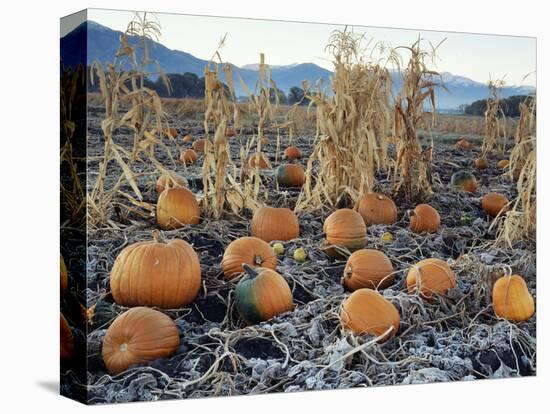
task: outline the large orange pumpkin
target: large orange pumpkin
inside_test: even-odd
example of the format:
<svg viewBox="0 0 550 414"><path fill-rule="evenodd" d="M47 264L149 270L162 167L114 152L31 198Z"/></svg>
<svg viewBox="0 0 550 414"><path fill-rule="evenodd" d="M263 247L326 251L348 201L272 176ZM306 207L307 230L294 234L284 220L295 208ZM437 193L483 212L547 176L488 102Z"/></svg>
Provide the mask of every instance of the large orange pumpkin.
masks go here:
<svg viewBox="0 0 550 414"><path fill-rule="evenodd" d="M354 291L361 288L380 289L388 286L394 281L394 270L391 262L385 254L377 250L371 249L360 249L351 254L344 269L342 281L347 290Z"/></svg>
<svg viewBox="0 0 550 414"><path fill-rule="evenodd" d="M526 321L531 318L535 311L534 300L528 289L525 281L520 275L508 275L500 278L496 281L493 287L492 294L493 307L496 315L505 319L516 322Z"/></svg>
<svg viewBox="0 0 550 414"><path fill-rule="evenodd" d="M61 297L63 297L67 291L68 287L68 271L66 265L62 256L60 254L60 291Z"/></svg>
<svg viewBox="0 0 550 414"><path fill-rule="evenodd" d="M507 198L503 195L496 193L488 193L483 197L482 202L482 207L485 212L490 216L495 217L502 211L506 211L509 202Z"/></svg>
<svg viewBox="0 0 550 414"><path fill-rule="evenodd" d="M275 240L285 241L297 238L299 235L299 224L298 219L294 212L287 208L261 207L254 213L251 224L251 235L259 238L267 242Z"/></svg>
<svg viewBox="0 0 550 414"><path fill-rule="evenodd" d="M247 264L254 267L260 267L276 270L277 261L275 253L272 247L266 242L256 237L241 237L230 243L224 253L222 261L222 268L226 279L231 279L244 271L242 264Z"/></svg>
<svg viewBox="0 0 550 414"><path fill-rule="evenodd" d="M259 268L253 268L246 264L243 265L246 272L245 276L238 283L235 290L235 304L238 311L242 318L248 322L254 324L270 319L279 314L293 309L293 300L292 293L288 284L284 278L278 273L271 269Z"/></svg>
<svg viewBox="0 0 550 414"><path fill-rule="evenodd" d="M192 302L197 295L201 284L201 272L199 259L193 248L185 241L176 239L165 242L156 230L154 234L157 240L134 243L122 250L115 260L110 277L110 285L113 297L118 304L124 306L154 306L167 309L179 308Z"/></svg>
<svg viewBox="0 0 550 414"><path fill-rule="evenodd" d="M249 158L248 163L251 168L267 169L271 169L272 167L267 157L262 153L253 153Z"/></svg>
<svg viewBox="0 0 550 414"><path fill-rule="evenodd" d="M166 189L161 193L157 201L156 216L159 226L164 229L173 229L180 228L187 224L198 224L200 220L200 209L197 201L193 193L186 188L180 187Z"/></svg>
<svg viewBox="0 0 550 414"><path fill-rule="evenodd" d="M427 204L418 204L413 211L409 211L410 223L410 227L413 232L418 233L428 232L429 233L437 232L440 226L440 216L438 212L434 208Z"/></svg>
<svg viewBox="0 0 550 414"><path fill-rule="evenodd" d="M70 359L74 353L74 338L70 326L65 318L61 312L60 315L60 356L62 360Z"/></svg>
<svg viewBox="0 0 550 414"><path fill-rule="evenodd" d="M380 338L380 341L386 341L397 333L399 329L400 319L399 313L395 306L376 291L364 288L355 291L344 301L340 315L341 322L344 328L353 331L356 335L369 334L377 336L381 336L391 329L386 335Z"/></svg>
<svg viewBox="0 0 550 414"><path fill-rule="evenodd" d="M176 351L180 344L179 333L177 327L170 317L158 311L144 307L137 307L127 311L116 318L107 331L103 341L102 356L107 370L113 375L123 372L132 366L145 364L156 359L169 357Z"/></svg>
<svg viewBox="0 0 550 414"><path fill-rule="evenodd" d="M194 164L197 160L198 156L196 152L192 149L188 149L181 152L179 160L181 164L187 165L185 166Z"/></svg>
<svg viewBox="0 0 550 414"><path fill-rule="evenodd" d="M305 180L305 174L304 170L302 166L298 164L285 164L279 166L276 170L276 178L279 185L283 187L301 187Z"/></svg>
<svg viewBox="0 0 550 414"><path fill-rule="evenodd" d="M394 224L397 220L397 207L391 198L379 193L370 193L364 195L360 200L358 210L367 226L374 224Z"/></svg>
<svg viewBox="0 0 550 414"><path fill-rule="evenodd" d="M204 152L204 151L206 144L206 139L199 139L195 141L194 140L192 147L192 149L196 151L197 152Z"/></svg>
<svg viewBox="0 0 550 414"><path fill-rule="evenodd" d="M450 288L456 287L456 281L454 273L447 264L442 260L434 258L428 258L420 261L411 267L408 272L406 279L407 290L411 294L417 292L425 299L431 300L434 295L445 295Z"/></svg>
<svg viewBox="0 0 550 414"><path fill-rule="evenodd" d="M161 194L165 188L182 187L187 187L188 183L185 178L175 174L162 174L158 179L156 183L156 190L157 194Z"/></svg>
<svg viewBox="0 0 550 414"><path fill-rule="evenodd" d="M284 153L283 157L288 160L292 160L299 159L303 156L301 151L298 147L292 146L288 146L284 151Z"/></svg>
<svg viewBox="0 0 550 414"><path fill-rule="evenodd" d="M327 217L324 223L323 228L328 244L335 246L343 247L352 252L356 250L361 249L366 245L367 239L367 228L361 215L353 210L344 208L335 211ZM339 255L338 249L328 249L327 252L331 255Z"/></svg>

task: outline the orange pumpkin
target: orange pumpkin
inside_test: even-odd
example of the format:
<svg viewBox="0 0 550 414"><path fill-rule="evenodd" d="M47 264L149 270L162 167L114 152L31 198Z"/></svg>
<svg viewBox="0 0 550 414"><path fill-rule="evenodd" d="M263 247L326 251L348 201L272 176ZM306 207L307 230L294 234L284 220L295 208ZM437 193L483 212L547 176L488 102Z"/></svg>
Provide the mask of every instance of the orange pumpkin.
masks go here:
<svg viewBox="0 0 550 414"><path fill-rule="evenodd" d="M260 153L253 153L249 158L248 163L251 168L267 169L271 169L272 167L269 161L265 155L266 154Z"/></svg>
<svg viewBox="0 0 550 414"><path fill-rule="evenodd" d="M227 127L225 133L225 137L234 137L236 134L236 130L232 127Z"/></svg>
<svg viewBox="0 0 550 414"><path fill-rule="evenodd" d="M193 141L192 149L196 151L197 152L204 152L206 144L207 139L199 139L194 142Z"/></svg>
<svg viewBox="0 0 550 414"><path fill-rule="evenodd" d="M509 201L505 196L497 193L488 193L483 197L482 202L482 207L485 212L490 216L495 217L502 211L506 211Z"/></svg>
<svg viewBox="0 0 550 414"><path fill-rule="evenodd" d="M473 149L474 145L466 139L465 138L461 138L455 145L455 149L462 149L469 150Z"/></svg>
<svg viewBox="0 0 550 414"><path fill-rule="evenodd" d="M463 190L471 193L475 193L477 189L477 181L474 175L468 172L464 171L458 171L452 175L451 180L451 185L455 188L459 190Z"/></svg>
<svg viewBox="0 0 550 414"><path fill-rule="evenodd" d="M371 249L360 249L351 254L344 269L342 280L343 284L348 290L353 291L363 288L378 289L384 288L390 285L394 279L394 270L391 262L385 254L377 250Z"/></svg>
<svg viewBox="0 0 550 414"><path fill-rule="evenodd" d="M60 254L60 293L62 298L66 293L68 288L68 271L66 265L62 256Z"/></svg>
<svg viewBox="0 0 550 414"><path fill-rule="evenodd" d="M162 229L173 229L180 228L187 224L198 224L200 220L200 209L197 201L193 193L186 188L179 187L165 189L159 196L157 203L156 214L157 222Z"/></svg>
<svg viewBox="0 0 550 414"><path fill-rule="evenodd" d="M225 278L230 280L244 271L242 264L247 264L254 267L260 267L276 270L277 261L275 253L272 247L266 242L256 237L241 237L230 243L224 253L222 261L222 267Z"/></svg>
<svg viewBox="0 0 550 414"><path fill-rule="evenodd" d="M187 165L191 165L195 163L198 157L196 152L192 149L188 149L181 152L180 157L179 159L182 164Z"/></svg>
<svg viewBox="0 0 550 414"><path fill-rule="evenodd" d="M163 240L159 232L154 231L155 240L135 243L122 250L115 260L110 277L110 285L115 302L120 305L129 307L136 306L154 306L167 309L179 308L192 302L197 295L201 284L201 272L199 259L192 246L185 241L176 239L168 241Z"/></svg>
<svg viewBox="0 0 550 414"><path fill-rule="evenodd" d="M302 158L302 154L301 150L297 147L293 146L289 146L284 150L284 154L283 157L288 160L293 160Z"/></svg>
<svg viewBox="0 0 550 414"><path fill-rule="evenodd" d="M275 240L285 241L297 238L300 232L298 219L294 212L287 208L261 207L254 213L251 224L251 235L259 238L267 242Z"/></svg>
<svg viewBox="0 0 550 414"><path fill-rule="evenodd" d="M161 312L144 307L137 307L127 311L116 318L107 331L103 340L102 357L109 374L116 375L125 371L132 366L145 364L156 359L170 357L176 351L180 344L178 328L171 318Z"/></svg>
<svg viewBox="0 0 550 414"><path fill-rule="evenodd" d="M418 204L413 211L409 211L410 223L410 227L413 232L418 233L428 232L429 233L437 232L440 226L440 216L438 212L434 208L427 204Z"/></svg>
<svg viewBox="0 0 550 414"><path fill-rule="evenodd" d="M474 163L476 168L480 170L483 170L488 168L488 162L486 158L482 157L478 158L474 161Z"/></svg>
<svg viewBox="0 0 550 414"><path fill-rule="evenodd" d="M246 274L238 283L235 290L235 304L238 311L242 318L248 322L254 324L270 319L275 316L282 313L293 309L293 300L292 293L288 284L284 278L278 273L271 269L259 268L253 268L246 264L243 265Z"/></svg>
<svg viewBox="0 0 550 414"><path fill-rule="evenodd" d="M497 316L514 322L518 322L527 321L534 314L535 310L534 300L528 289L526 282L520 275L508 275L500 278L495 282L492 292L492 299L494 311Z"/></svg>
<svg viewBox="0 0 550 414"><path fill-rule="evenodd" d="M62 360L66 360L72 358L74 351L74 338L70 327L67 321L62 313L60 313L60 356Z"/></svg>
<svg viewBox="0 0 550 414"><path fill-rule="evenodd" d="M340 315L340 319L344 328L350 330L358 335L369 334L376 336L382 336L379 341L385 341L389 339L399 331L400 317L399 313L395 306L376 291L364 288L355 291L344 301Z"/></svg>
<svg viewBox="0 0 550 414"><path fill-rule="evenodd" d="M367 239L367 228L361 215L354 210L343 208L335 211L327 217L324 223L323 228L328 244L336 246L343 247L352 252L356 250L361 249L366 245ZM338 249L328 249L327 252L331 255L339 255Z"/></svg>
<svg viewBox="0 0 550 414"><path fill-rule="evenodd" d="M190 135L188 134L183 137L183 142L189 143L187 142L193 142L193 137Z"/></svg>
<svg viewBox="0 0 550 414"><path fill-rule="evenodd" d="M358 210L367 226L374 224L394 224L397 220L397 207L391 198L379 193L371 193L363 195L360 200Z"/></svg>
<svg viewBox="0 0 550 414"><path fill-rule="evenodd" d="M188 183L185 178L175 174L165 175L161 175L158 179L156 183L156 190L157 194L161 194L165 188L182 187L187 187Z"/></svg>
<svg viewBox="0 0 550 414"><path fill-rule="evenodd" d="M434 258L428 258L420 261L409 269L406 279L406 283L409 294L417 292L425 299L431 300L435 294L442 295L446 294L449 289L456 287L456 281L454 273L447 264L442 260Z"/></svg>
<svg viewBox="0 0 550 414"><path fill-rule="evenodd" d="M498 167L502 169L506 169L509 165L509 160L505 159L504 160L500 160L497 164Z"/></svg>
<svg viewBox="0 0 550 414"><path fill-rule="evenodd" d="M165 134L171 138L176 138L178 136L178 132L176 128L170 127L165 132Z"/></svg>
<svg viewBox="0 0 550 414"><path fill-rule="evenodd" d="M279 185L283 187L301 187L305 180L305 174L304 170L302 166L298 164L285 164L279 166L276 170L276 178Z"/></svg>

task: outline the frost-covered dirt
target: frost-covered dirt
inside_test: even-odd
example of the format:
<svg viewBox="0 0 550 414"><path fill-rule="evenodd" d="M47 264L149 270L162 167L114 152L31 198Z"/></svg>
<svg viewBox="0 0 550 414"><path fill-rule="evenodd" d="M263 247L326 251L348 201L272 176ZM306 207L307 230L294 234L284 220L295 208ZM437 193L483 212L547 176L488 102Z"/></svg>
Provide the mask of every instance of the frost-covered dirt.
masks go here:
<svg viewBox="0 0 550 414"><path fill-rule="evenodd" d="M534 375L536 370L536 316L526 323L514 324L496 318L491 308L490 289L496 268L506 265L526 278L531 294L536 295L535 247L521 244L512 249L497 249L490 247L494 236L488 232L490 222L480 206L482 194L498 190L513 199L515 188L496 167L497 159L490 159L490 168L480 173L472 166L478 152L454 150L451 146L437 146L436 140L434 197L428 202L441 213L442 229L436 234L420 235L409 232L406 211L410 206L397 199L399 221L393 226L372 226L368 228L368 247L381 250L390 258L397 273L395 283L382 292L401 312L401 324L398 335L380 346L367 336L357 337L342 330L338 317L340 304L347 294L339 283L346 260L331 259L321 250L323 214L300 214L301 238L285 243L285 252L278 260L278 270L290 284L296 305L294 310L256 326L246 326L233 308L233 284L224 280L220 265L224 249L231 240L249 234L250 212L243 217L227 216L220 220L202 220L200 224L165 233L167 238L181 238L192 244L200 257L203 286L196 300L189 308L166 311L180 329L181 346L172 358L153 362L150 366L135 367L115 377L108 376L101 358L101 344L108 325L87 327L87 332L73 328L77 341L88 340L87 361L88 398L92 404L190 397L293 391L496 378ZM151 238L151 230L157 227L154 219L122 214L112 217L120 229L105 228L88 231L87 295L88 307L109 292L109 272L118 253L126 246L137 241ZM430 304L405 292L404 277L411 263L430 256L447 260L456 274L458 285L448 296ZM90 107L89 146L90 168L97 171L97 158L102 150L99 108ZM452 173L460 169L474 172L480 185L476 195L457 192L447 185ZM299 190L277 190L272 175L264 172L264 183L269 191L269 204L293 208ZM189 180L190 189L200 196L202 184L200 173L201 157L195 167L173 166L169 158L159 152L158 158ZM201 138L201 122L179 120L172 123L183 134L170 146L176 158L180 149L191 146L180 141L185 132ZM144 173L138 180L146 201L154 204L156 200L154 185L157 176L149 165L138 165ZM293 143L301 148L305 156L300 162L304 165L312 150L313 136L298 136ZM62 382L64 394L74 391L75 368L68 364ZM276 147L274 131L268 131L269 144L263 145L274 167ZM295 247L304 247L309 257L303 265L291 259ZM385 176L378 176L378 191L390 194L390 183ZM252 130L245 130L245 135L232 139L235 154L241 140ZM379 237L389 231L395 240L384 244ZM131 145L130 135L120 134L115 140ZM75 252L63 252L75 268ZM473 222L462 226L461 217L466 212ZM110 179L119 173L112 167ZM279 154L287 143L284 137ZM114 306L119 314L126 309Z"/></svg>

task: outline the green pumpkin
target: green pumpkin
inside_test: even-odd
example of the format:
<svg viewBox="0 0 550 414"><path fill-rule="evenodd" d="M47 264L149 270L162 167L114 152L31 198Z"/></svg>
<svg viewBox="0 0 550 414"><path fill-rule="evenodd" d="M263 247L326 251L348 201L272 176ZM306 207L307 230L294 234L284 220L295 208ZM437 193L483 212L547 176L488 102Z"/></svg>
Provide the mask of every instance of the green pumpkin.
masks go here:
<svg viewBox="0 0 550 414"><path fill-rule="evenodd" d="M288 284L284 278L278 273L273 270L264 268L254 268L244 263L245 275L238 283L235 290L235 305L239 313L244 320L252 324L256 324L269 319L281 313L291 310L293 307L292 293Z"/></svg>
<svg viewBox="0 0 550 414"><path fill-rule="evenodd" d="M116 318L117 314L116 309L116 305L107 301L103 299L99 299L99 300L93 307L88 310L88 320L90 324L94 327L100 327L106 324L112 320Z"/></svg>
<svg viewBox="0 0 550 414"><path fill-rule="evenodd" d="M451 180L451 184L455 189L465 191L472 193L475 193L477 189L477 181L474 175L468 172L464 171L458 171L452 175Z"/></svg>
<svg viewBox="0 0 550 414"><path fill-rule="evenodd" d="M301 187L305 180L305 174L304 170L302 166L298 164L285 164L278 166L275 173L278 184L283 187Z"/></svg>

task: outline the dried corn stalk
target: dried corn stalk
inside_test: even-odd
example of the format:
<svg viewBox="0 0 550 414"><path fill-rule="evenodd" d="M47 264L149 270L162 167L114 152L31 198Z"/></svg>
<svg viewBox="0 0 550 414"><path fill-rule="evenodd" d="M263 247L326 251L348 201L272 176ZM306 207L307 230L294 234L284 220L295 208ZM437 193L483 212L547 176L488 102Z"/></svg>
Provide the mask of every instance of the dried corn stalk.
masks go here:
<svg viewBox="0 0 550 414"><path fill-rule="evenodd" d="M321 135L318 139L307 166L306 179L296 206L296 210L310 210L341 205L353 205L363 193L371 191L375 184L375 173L377 169L384 169L387 161L387 137L391 120L389 101L391 90L391 80L389 72L381 61L364 60L361 49L363 38L345 30L332 32L327 48L334 57L334 73L331 86L333 94L329 96L321 92L313 93L309 98L317 108L317 127ZM386 58L386 64L394 55L390 52L390 58ZM314 164L318 164L318 170L314 171Z"/></svg>
<svg viewBox="0 0 550 414"><path fill-rule="evenodd" d="M528 155L534 148L536 141L530 138L536 136L536 101L535 97L527 97L520 105L520 116L516 130L515 137L515 144L510 156L509 171L510 178L517 180L526 161Z"/></svg>
<svg viewBox="0 0 550 414"><path fill-rule="evenodd" d="M440 74L427 68L428 62L433 62L436 56L437 47L432 47L429 52L422 49L420 38L410 47L399 47L410 51L410 57L404 73L403 87L396 99L394 115L394 132L397 137L397 156L394 173L394 192L409 202L416 201L424 201L433 194L431 187L432 148L423 149L417 134L419 125L426 113L424 107L426 100L431 108L432 122L435 118L435 88L442 85L437 80Z"/></svg>
<svg viewBox="0 0 550 414"><path fill-rule="evenodd" d="M203 205L203 211L208 215L218 219L224 211L229 210L236 214L241 212L245 205L245 198L240 183L235 179L238 175L236 167L232 160L226 131L231 114L231 104L226 93L225 86L220 79L220 66L222 66L229 86L229 93L233 99L234 93L233 80L231 66L222 62L219 50L223 45L225 37L221 40L219 47L214 56L219 59L219 64L212 59L205 69L205 97L206 109L204 119L204 125L206 142L202 169L204 194ZM210 140L210 124L213 124L213 136ZM233 109L238 108L234 102Z"/></svg>
<svg viewBox="0 0 550 414"><path fill-rule="evenodd" d="M489 80L488 85L490 96L487 100L487 107L485 113L485 133L482 148L482 156L486 156L487 153L493 151L498 145L499 138L502 138L501 152L504 153L505 149L506 129L506 123L505 116L500 104L501 96L501 91L504 84L504 80Z"/></svg>
<svg viewBox="0 0 550 414"><path fill-rule="evenodd" d="M149 57L148 42L160 35L160 26L145 14L136 13L135 19L131 21L125 34L121 36L119 48L113 63L108 63L105 68L99 61L94 61L90 67L90 77L92 85L96 77L99 81L100 92L105 106L105 115L101 125L105 141L97 178L87 198L89 224L96 225L101 223L115 225L109 218L115 197L120 194L141 210L140 214L147 216L155 208L143 201L132 166L143 155L163 173L169 173L154 157L155 146L162 146L171 158L170 149L160 140L166 121L161 100L155 91L144 86L144 78L152 74L146 70L152 62ZM133 148L130 152L114 141L115 134L123 127L131 129L134 133ZM106 182L107 174L111 162L116 163L123 173L109 187ZM125 182L131 186L133 195L120 191ZM130 45L129 36L138 36L140 42L136 45ZM169 85L168 80L157 64L158 70L157 74ZM141 50L140 60L137 57L137 50Z"/></svg>

